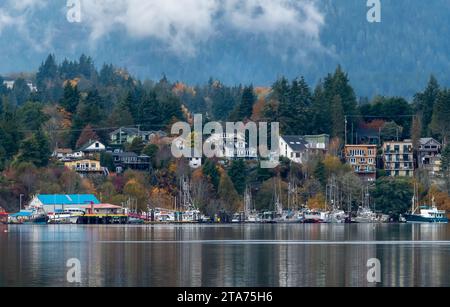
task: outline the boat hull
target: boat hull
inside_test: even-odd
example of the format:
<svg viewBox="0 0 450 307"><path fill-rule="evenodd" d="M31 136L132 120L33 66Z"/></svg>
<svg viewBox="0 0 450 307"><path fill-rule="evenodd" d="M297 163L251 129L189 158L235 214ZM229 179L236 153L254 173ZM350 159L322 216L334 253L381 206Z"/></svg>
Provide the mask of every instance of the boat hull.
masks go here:
<svg viewBox="0 0 450 307"><path fill-rule="evenodd" d="M445 224L449 222L448 218L441 218L425 217L418 215L406 215L405 218L407 223L440 223Z"/></svg>

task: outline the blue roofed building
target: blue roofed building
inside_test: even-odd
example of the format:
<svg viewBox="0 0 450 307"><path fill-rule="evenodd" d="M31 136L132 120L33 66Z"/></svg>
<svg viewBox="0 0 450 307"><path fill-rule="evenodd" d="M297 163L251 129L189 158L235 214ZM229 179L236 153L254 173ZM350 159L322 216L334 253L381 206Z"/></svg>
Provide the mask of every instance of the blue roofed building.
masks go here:
<svg viewBox="0 0 450 307"><path fill-rule="evenodd" d="M63 210L69 208L81 208L84 206L92 204L100 204L100 201L94 195L90 194L71 194L67 195L61 194L57 194L47 195L41 194L33 197L29 204L30 208L42 208L46 212L55 212L55 210Z"/></svg>

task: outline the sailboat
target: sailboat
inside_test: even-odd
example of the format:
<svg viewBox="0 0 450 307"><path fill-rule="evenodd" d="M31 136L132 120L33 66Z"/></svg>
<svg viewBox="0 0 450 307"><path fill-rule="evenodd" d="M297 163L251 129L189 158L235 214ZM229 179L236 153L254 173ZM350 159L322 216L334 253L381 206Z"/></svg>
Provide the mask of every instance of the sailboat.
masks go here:
<svg viewBox="0 0 450 307"><path fill-rule="evenodd" d="M377 218L376 213L373 212L370 208L370 199L369 190L368 186L362 190L362 205L358 210L357 214L354 220L357 223L373 223L377 222Z"/></svg>
<svg viewBox="0 0 450 307"><path fill-rule="evenodd" d="M414 196L412 200L412 205L411 212L405 215L406 223L448 223L448 219L444 210L438 210L437 205L436 207L434 196L432 202L432 206L425 205L419 206L417 187L415 184L414 192Z"/></svg>
<svg viewBox="0 0 450 307"><path fill-rule="evenodd" d="M254 208L252 210L252 197L251 190L248 185L245 190L244 199L244 210L245 222L248 223L257 223L261 221L260 215L258 213Z"/></svg>
<svg viewBox="0 0 450 307"><path fill-rule="evenodd" d="M345 211L340 209L339 202L339 188L336 179L334 175L329 181L326 192L327 196L327 202L331 211L327 214L325 222L335 224L344 223L346 219L346 215Z"/></svg>

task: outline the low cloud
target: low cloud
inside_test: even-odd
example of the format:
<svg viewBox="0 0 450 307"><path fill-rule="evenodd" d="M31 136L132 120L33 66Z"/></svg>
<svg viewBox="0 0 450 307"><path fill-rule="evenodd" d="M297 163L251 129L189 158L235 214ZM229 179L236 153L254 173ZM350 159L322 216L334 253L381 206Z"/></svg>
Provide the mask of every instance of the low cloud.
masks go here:
<svg viewBox="0 0 450 307"><path fill-rule="evenodd" d="M136 39L147 39L159 41L162 46L174 53L185 56L195 56L202 45L219 38L221 33L231 33L235 35L256 35L267 40L267 49L303 48L299 55L303 55L311 49L317 50L321 49L320 32L324 24L324 16L320 11L315 0L80 0L81 6L83 29L87 29L89 38L92 44L106 36L117 31L125 31L129 37ZM14 18L26 21L21 23L25 28L27 22L33 23L33 11L54 9L61 10L65 5L66 0L59 0L57 5L54 0L24 0L20 1L8 0L4 6L0 8L0 32L6 27L14 25Z"/></svg>
<svg viewBox="0 0 450 307"><path fill-rule="evenodd" d="M100 38L104 35L119 28L125 28L129 35L139 38L154 38L159 40L174 52L183 54L194 55L199 44L206 42L222 31L230 30L240 33L263 35L270 40L284 41L288 40L292 43L306 39L315 41L318 46L320 30L324 23L324 18L312 0L168 0L104 0L97 1L83 0L82 5L83 19L91 28L91 39L95 40Z"/></svg>

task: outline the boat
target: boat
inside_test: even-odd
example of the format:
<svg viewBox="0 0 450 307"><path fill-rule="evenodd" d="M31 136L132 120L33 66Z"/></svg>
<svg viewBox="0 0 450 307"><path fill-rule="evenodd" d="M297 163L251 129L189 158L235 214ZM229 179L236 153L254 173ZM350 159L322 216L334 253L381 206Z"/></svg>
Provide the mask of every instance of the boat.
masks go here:
<svg viewBox="0 0 450 307"><path fill-rule="evenodd" d="M377 214L375 213L370 209L366 207L360 207L358 211L356 216L353 220L357 223L373 223L377 222Z"/></svg>
<svg viewBox="0 0 450 307"><path fill-rule="evenodd" d="M13 214L9 215L8 223L12 224L47 224L48 218L47 214L42 210L21 210L20 212Z"/></svg>
<svg viewBox="0 0 450 307"><path fill-rule="evenodd" d="M418 206L418 194L415 186L414 196L412 200L412 205L411 212L405 215L404 217L407 223L443 223L445 224L449 221L446 215L446 211L442 210L438 210L437 206L435 204L435 200L433 196L431 207L427 205Z"/></svg>
<svg viewBox="0 0 450 307"><path fill-rule="evenodd" d="M407 223L448 223L448 219L446 215L446 211L442 210L438 210L436 206L428 206L424 205L426 206L421 206L418 208L420 213L415 213L418 211L414 211L413 213L405 215L405 219Z"/></svg>
<svg viewBox="0 0 450 307"><path fill-rule="evenodd" d="M231 223L238 224L236 223L241 223L242 221L242 217L241 219L242 215L239 213L235 213L232 218Z"/></svg>
<svg viewBox="0 0 450 307"><path fill-rule="evenodd" d="M78 220L78 218L85 215L85 211L83 209L77 208L68 208L64 210L58 210L58 209L53 212L48 213L48 223L53 224L77 224Z"/></svg>
<svg viewBox="0 0 450 307"><path fill-rule="evenodd" d="M329 213L316 210L306 210L303 214L303 223L325 223L328 219L328 217Z"/></svg>
<svg viewBox="0 0 450 307"><path fill-rule="evenodd" d="M336 224L345 223L346 218L347 216L345 212L346 211L336 209L328 213L327 219L326 222Z"/></svg>

